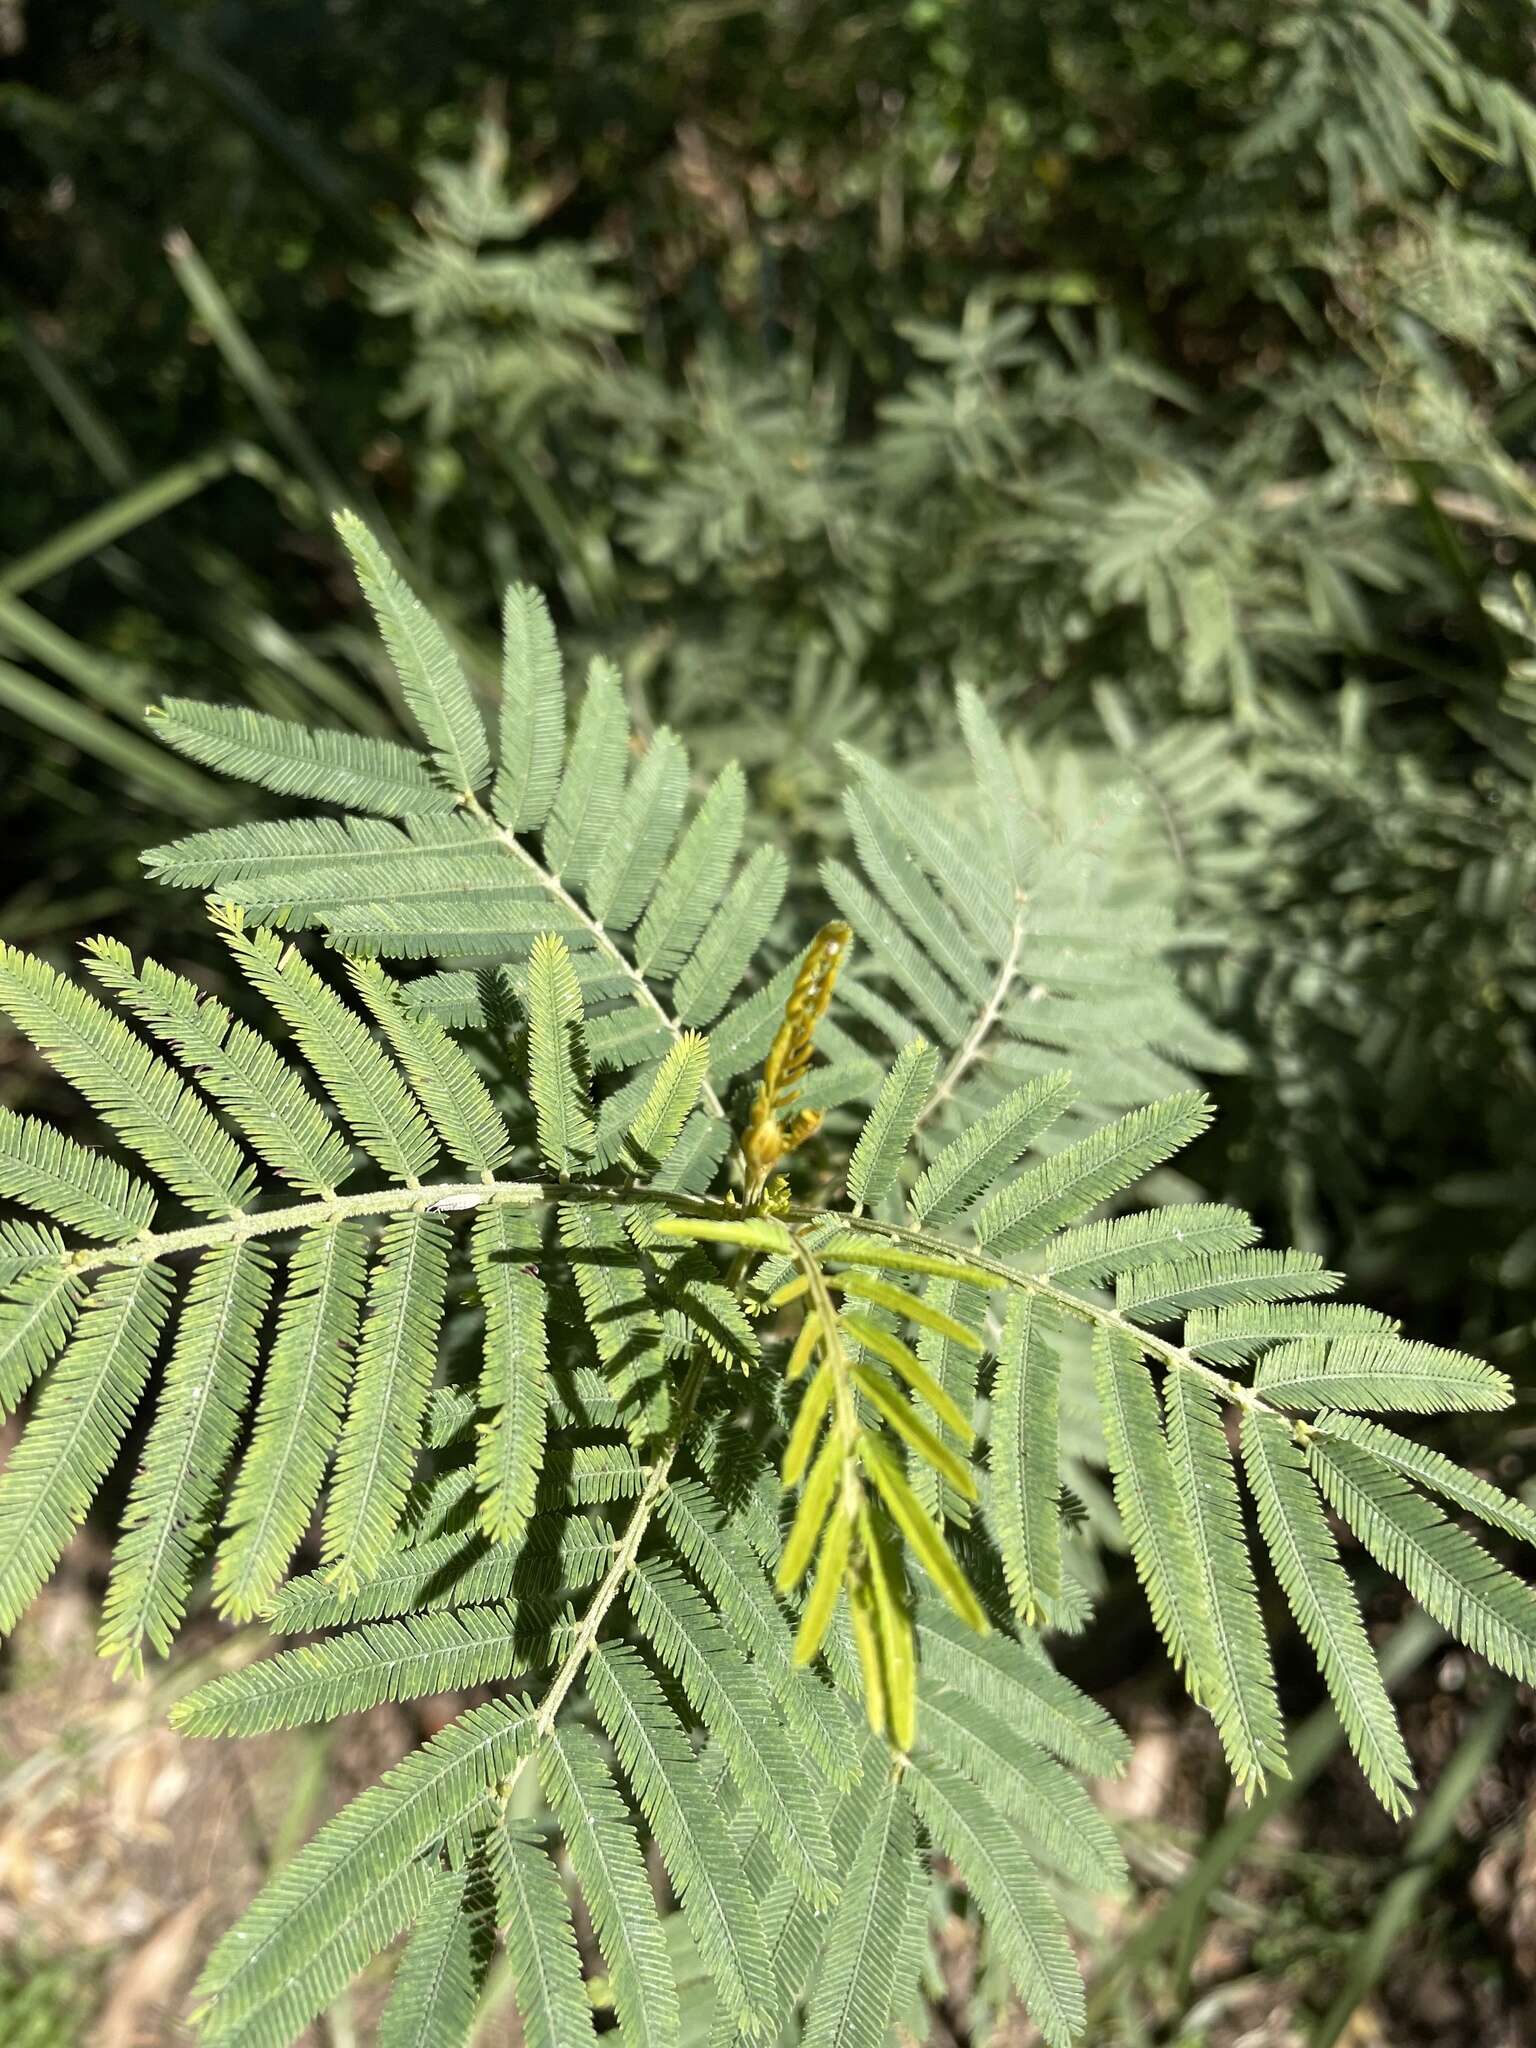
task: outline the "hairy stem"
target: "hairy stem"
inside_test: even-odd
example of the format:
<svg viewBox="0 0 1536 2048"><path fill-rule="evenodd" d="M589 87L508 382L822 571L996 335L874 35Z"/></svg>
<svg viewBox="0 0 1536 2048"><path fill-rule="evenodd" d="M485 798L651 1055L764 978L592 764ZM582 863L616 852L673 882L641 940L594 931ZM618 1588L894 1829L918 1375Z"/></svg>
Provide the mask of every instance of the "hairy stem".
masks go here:
<svg viewBox="0 0 1536 2048"><path fill-rule="evenodd" d="M1015 915L1008 950L1000 966L997 979L987 1000L961 1045L956 1050L918 1117L916 1127L920 1129L953 1097L964 1076L981 1056L985 1044L1001 1014L1003 1004L1018 975L1024 928L1022 901Z"/></svg>

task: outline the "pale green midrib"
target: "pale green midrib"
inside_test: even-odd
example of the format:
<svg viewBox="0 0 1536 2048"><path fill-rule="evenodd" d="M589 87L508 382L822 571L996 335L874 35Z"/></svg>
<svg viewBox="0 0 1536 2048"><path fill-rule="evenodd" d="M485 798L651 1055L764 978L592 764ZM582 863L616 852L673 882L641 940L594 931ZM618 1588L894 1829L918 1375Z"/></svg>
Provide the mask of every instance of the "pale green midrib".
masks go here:
<svg viewBox="0 0 1536 2048"><path fill-rule="evenodd" d="M649 981L599 920L595 919L562 882L536 859L513 830L499 825L474 796L469 798L465 808L482 822L493 840L519 859L546 892L560 903L592 938L598 951L623 973L632 986L638 1002L653 1013L675 1041L683 1038L685 1028L660 1000ZM700 1092L713 1115L724 1120L726 1113L722 1100L707 1078Z"/></svg>

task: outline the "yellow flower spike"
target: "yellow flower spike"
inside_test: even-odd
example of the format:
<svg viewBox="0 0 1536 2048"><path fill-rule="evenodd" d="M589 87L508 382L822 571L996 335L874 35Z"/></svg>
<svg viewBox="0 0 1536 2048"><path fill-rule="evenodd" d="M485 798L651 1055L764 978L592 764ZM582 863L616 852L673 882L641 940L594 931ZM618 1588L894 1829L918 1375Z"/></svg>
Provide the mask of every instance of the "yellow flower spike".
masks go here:
<svg viewBox="0 0 1536 2048"><path fill-rule="evenodd" d="M767 1056L742 1142L749 1201L758 1198L782 1159L812 1136L821 1123L821 1113L805 1109L785 1121L797 1098L813 1054L815 1031L830 1002L835 982L852 943L852 928L841 920L824 925L812 942L787 1001L784 1016Z"/></svg>

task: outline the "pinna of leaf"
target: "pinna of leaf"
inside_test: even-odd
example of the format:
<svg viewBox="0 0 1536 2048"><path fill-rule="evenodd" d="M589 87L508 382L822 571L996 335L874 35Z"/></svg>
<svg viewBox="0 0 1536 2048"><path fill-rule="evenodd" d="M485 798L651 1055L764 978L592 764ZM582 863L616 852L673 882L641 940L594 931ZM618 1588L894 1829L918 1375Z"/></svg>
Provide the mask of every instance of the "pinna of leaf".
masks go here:
<svg viewBox="0 0 1536 2048"><path fill-rule="evenodd" d="M987 1618L937 1523L906 1479L902 1449L917 1455L969 1502L978 1496L970 1468L925 1420L920 1402L968 1448L974 1438L970 1422L909 1346L847 1300L933 1328L979 1353L984 1346L975 1333L900 1287L867 1276L860 1268L886 1257L886 1248L865 1237L816 1246L813 1236L766 1213L740 1223L670 1218L656 1226L665 1235L737 1244L742 1259L754 1251L791 1263L794 1274L764 1296L769 1310L799 1305L803 1317L787 1363L788 1382L806 1382L781 1464L784 1484L801 1492L776 1579L781 1592L791 1595L815 1565L794 1646L795 1662L809 1665L822 1650L845 1588L870 1725L905 1755L916 1734L917 1662L913 1606L903 1564L902 1538L959 1618L984 1633ZM851 928L842 922L825 925L808 950L763 1069L742 1144L749 1202L782 1207L773 1169L820 1125L816 1112L793 1110L814 1050L814 1036L852 942ZM929 1261L958 1278L968 1277L960 1262Z"/></svg>

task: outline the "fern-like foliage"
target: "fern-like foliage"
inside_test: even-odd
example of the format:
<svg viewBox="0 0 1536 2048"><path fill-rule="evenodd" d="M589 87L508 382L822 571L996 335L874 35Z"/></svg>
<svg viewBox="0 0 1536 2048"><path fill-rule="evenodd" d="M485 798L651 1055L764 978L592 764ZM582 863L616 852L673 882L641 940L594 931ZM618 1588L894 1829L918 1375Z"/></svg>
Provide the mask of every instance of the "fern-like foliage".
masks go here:
<svg viewBox="0 0 1536 2048"><path fill-rule="evenodd" d="M1536 1675L1536 1597L1446 1510L1529 1541L1531 1512L1377 1418L1504 1406L1501 1374L1330 1299L1339 1282L1310 1255L1258 1248L1248 1218L1207 1204L1120 1213L1125 1193L1204 1128L1206 1105L1188 1089L1142 1101L1129 1056L1080 1095L1020 1014L1035 845L974 703L965 713L996 812L992 850L920 805L896 814L861 770L870 889L750 994L739 989L779 902L776 856L732 870L742 824L740 781L722 777L686 826L679 753L660 743L633 767L618 684L596 670L568 741L548 619L524 593L508 601L504 720L494 748L452 645L361 535L349 535L431 750L420 771L453 805L421 805L402 826L289 824L185 842L159 864L252 899L213 905L235 981L276 1016L266 1033L177 975L101 940L86 955L115 1009L27 954L0 953L0 1000L137 1164L69 1142L22 1116L0 1118L0 1187L30 1214L3 1225L0 1372L30 1411L0 1479L0 1623L17 1621L118 1461L170 1333L104 1600L102 1650L128 1666L165 1651L196 1603L312 1637L200 1685L174 1708L188 1734L254 1735L457 1688L492 1691L321 1829L215 1948L198 1990L205 2041L281 2048L403 1933L384 2041L463 2042L499 1941L530 2040L587 2039L598 1998L632 2040L774 2039L797 2014L816 2043L877 2042L920 2010L929 1859L971 1894L993 1965L1053 2044L1073 2039L1084 2015L1060 1894L1121 1882L1119 1851L1080 1779L1122 1769L1128 1746L1107 1715L1054 1668L1042 1636L1086 1618L1070 1559L1062 1372L1089 1366L1120 1517L1157 1626L1246 1791L1287 1767L1258 1579L1274 1571L1378 1797L1401 1811L1413 1777L1334 1531L1337 1520L1472 1649L1528 1682ZM861 1092L845 1076L870 1061L836 1017L848 989L860 1025L907 1034ZM460 968L397 982L377 955L425 950L452 923ZM308 749L337 798L400 763ZM872 1100L837 1169L823 1112L847 1089ZM326 928L336 950L311 958L261 916ZM500 907L476 941L456 923L479 878ZM763 1071L735 1129L718 1091L756 1062ZM586 1983L576 1925L591 1926L604 1974ZM645 1844L666 1869L673 1912L653 1890ZM287 742L229 727L246 756ZM926 1014L916 1038L884 983ZM871 926L863 981L845 969Z"/></svg>

